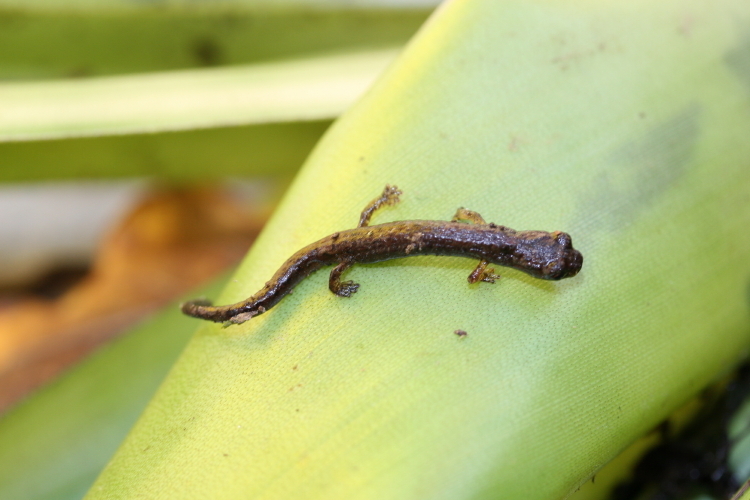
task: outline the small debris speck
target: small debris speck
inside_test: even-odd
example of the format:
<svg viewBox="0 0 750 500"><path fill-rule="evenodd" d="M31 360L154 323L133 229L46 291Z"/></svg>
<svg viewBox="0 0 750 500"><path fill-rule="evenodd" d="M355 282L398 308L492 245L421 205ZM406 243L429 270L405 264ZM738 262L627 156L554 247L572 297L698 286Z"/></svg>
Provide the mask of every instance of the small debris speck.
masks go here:
<svg viewBox="0 0 750 500"><path fill-rule="evenodd" d="M454 331L454 335L455 334L460 337L465 337L469 334L465 331L460 329L458 329Z"/></svg>

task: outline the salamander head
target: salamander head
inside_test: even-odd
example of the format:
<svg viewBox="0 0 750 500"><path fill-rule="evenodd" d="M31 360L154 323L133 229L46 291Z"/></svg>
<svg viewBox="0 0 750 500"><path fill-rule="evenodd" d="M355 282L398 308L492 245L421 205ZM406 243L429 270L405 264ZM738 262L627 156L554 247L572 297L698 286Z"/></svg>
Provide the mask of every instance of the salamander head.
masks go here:
<svg viewBox="0 0 750 500"><path fill-rule="evenodd" d="M489 259L495 262L515 268L527 273L536 278L547 280L558 280L574 276L580 271L583 261L582 254L573 248L571 237L566 233L558 231L550 233L543 231L522 231L513 233L514 244L510 245L511 250L509 261L503 262L503 255L498 255L497 260Z"/></svg>
<svg viewBox="0 0 750 500"><path fill-rule="evenodd" d="M551 234L559 248L560 253L557 259L549 265L545 272L544 279L557 280L575 276L582 269L583 257L581 253L572 247L572 242L571 238L567 233L556 231Z"/></svg>

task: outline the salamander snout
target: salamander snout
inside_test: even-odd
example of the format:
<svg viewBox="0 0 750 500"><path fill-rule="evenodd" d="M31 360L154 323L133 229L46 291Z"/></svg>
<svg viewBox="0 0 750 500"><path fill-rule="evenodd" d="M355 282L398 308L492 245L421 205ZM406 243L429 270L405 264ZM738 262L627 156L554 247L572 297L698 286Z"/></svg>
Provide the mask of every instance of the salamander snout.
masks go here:
<svg viewBox="0 0 750 500"><path fill-rule="evenodd" d="M583 262L583 257L581 253L573 248L571 237L566 233L558 231L551 233L562 255L557 260L556 264L548 275L547 279L558 280L575 276L581 269Z"/></svg>
<svg viewBox="0 0 750 500"><path fill-rule="evenodd" d="M575 276L581 270L583 262L583 257L580 252L572 248L566 250L563 259L564 264L557 279L561 279Z"/></svg>

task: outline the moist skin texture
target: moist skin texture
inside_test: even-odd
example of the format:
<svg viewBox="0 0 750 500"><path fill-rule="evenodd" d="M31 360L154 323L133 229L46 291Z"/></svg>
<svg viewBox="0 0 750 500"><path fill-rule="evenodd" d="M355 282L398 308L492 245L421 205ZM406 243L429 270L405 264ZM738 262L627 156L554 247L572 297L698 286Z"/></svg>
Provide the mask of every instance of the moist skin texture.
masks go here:
<svg viewBox="0 0 750 500"><path fill-rule="evenodd" d="M460 207L451 221L411 220L369 226L370 217L380 207L397 203L401 193L396 186L386 186L381 196L370 202L361 215L358 227L332 234L301 249L289 258L260 291L241 302L225 306L212 306L210 302L201 300L191 301L182 305L182 311L189 316L217 322L241 323L265 312L275 305L301 281L312 273L325 266L336 265L330 274L329 287L332 292L342 297L350 297L360 286L352 281L341 281L341 274L355 263L370 263L417 255L439 255L465 257L481 260L467 279L471 283L482 281L493 283L499 276L487 265L494 264L517 269L539 279L556 280L575 276L582 267L583 257L572 245L571 237L565 232L519 231L484 221L478 213Z"/></svg>

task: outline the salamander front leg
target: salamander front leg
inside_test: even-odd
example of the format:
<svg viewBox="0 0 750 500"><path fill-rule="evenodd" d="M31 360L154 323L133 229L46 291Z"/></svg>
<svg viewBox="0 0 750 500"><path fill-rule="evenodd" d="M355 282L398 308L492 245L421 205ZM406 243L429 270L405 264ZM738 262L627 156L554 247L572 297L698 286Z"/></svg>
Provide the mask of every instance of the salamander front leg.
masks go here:
<svg viewBox="0 0 750 500"><path fill-rule="evenodd" d="M349 297L353 294L356 293L360 285L351 281L341 281L340 278L342 273L350 267L352 266L352 262L346 261L340 263L331 271L329 281L329 289L335 294L341 297Z"/></svg>
<svg viewBox="0 0 750 500"><path fill-rule="evenodd" d="M468 277L468 282L472 284L476 283L480 281L491 283L493 283L501 277L495 273L493 268L488 268L489 262L485 260L482 260ZM461 207L457 211L452 219L452 222L468 221L472 223L486 225L486 221L476 212Z"/></svg>
<svg viewBox="0 0 750 500"><path fill-rule="evenodd" d="M461 207L456 212L451 221L453 222L468 221L475 224L487 224L480 214L474 211L469 210Z"/></svg>
<svg viewBox="0 0 750 500"><path fill-rule="evenodd" d="M496 283L494 282L502 276L494 274L494 268L487 268L489 262L483 259L471 273L468 277L468 282L472 284L476 283L480 281L491 283Z"/></svg>
<svg viewBox="0 0 750 500"><path fill-rule="evenodd" d="M386 186L382 194L377 198L371 201L363 211L361 215L359 223L357 227L364 227L369 225L370 218L375 211L381 207L387 205L393 205L399 202L399 197L402 193L397 186L386 185Z"/></svg>

